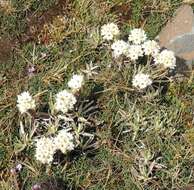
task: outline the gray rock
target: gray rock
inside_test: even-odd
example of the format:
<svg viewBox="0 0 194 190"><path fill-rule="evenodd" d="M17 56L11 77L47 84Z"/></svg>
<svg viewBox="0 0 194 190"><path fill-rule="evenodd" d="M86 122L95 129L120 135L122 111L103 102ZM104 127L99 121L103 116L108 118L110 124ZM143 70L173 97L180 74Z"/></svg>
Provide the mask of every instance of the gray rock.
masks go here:
<svg viewBox="0 0 194 190"><path fill-rule="evenodd" d="M188 5L183 5L176 11L175 16L172 20L170 20L167 24L162 30L159 35L159 41L161 46L163 47L167 47L169 43L177 37L182 36L189 33L193 31L194 17L192 8Z"/></svg>
<svg viewBox="0 0 194 190"><path fill-rule="evenodd" d="M168 44L167 48L175 52L175 54L181 58L187 60L185 61L190 61L194 59L194 33L190 33L179 37L176 37L173 41Z"/></svg>
<svg viewBox="0 0 194 190"><path fill-rule="evenodd" d="M158 38L160 46L168 49L174 51L177 57L177 71L184 72L188 73L189 71L192 67L192 63L194 60L194 16L192 7L188 5L182 5L176 12L174 18L170 21L167 24L162 30L159 35Z"/></svg>

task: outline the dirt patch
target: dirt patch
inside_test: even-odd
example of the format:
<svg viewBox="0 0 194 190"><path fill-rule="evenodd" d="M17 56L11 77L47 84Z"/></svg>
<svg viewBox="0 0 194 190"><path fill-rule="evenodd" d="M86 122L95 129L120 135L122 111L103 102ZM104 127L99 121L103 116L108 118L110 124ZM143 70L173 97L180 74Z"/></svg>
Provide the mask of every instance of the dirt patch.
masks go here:
<svg viewBox="0 0 194 190"><path fill-rule="evenodd" d="M117 17L118 15L118 18L119 24L130 23L132 12L132 11L131 7L129 3L124 3L122 4L113 6L111 9L111 12L115 14Z"/></svg>
<svg viewBox="0 0 194 190"><path fill-rule="evenodd" d="M29 15L27 19L27 28L24 34L23 32L18 38L14 38L9 40L4 39L0 39L0 63L5 61L8 60L14 48L18 47L28 42L33 41L37 41L39 35L45 24L52 22L52 20L56 17L60 15L67 15L70 9L70 5L69 0L59 0L58 2L47 10L43 12L39 12L35 14L33 13L29 14Z"/></svg>
<svg viewBox="0 0 194 190"><path fill-rule="evenodd" d="M16 41L13 40L13 41L6 39L0 39L0 63L5 61L9 59L8 58L10 57L12 51L16 45Z"/></svg>
<svg viewBox="0 0 194 190"><path fill-rule="evenodd" d="M39 34L42 30L45 24L52 22L52 20L56 17L60 15L66 15L69 10L69 4L70 6L69 0L59 0L58 3L53 6L49 9L41 13L33 14L30 15L27 19L27 24L28 28L24 35L23 33L19 39L20 44L26 43L27 42L36 40Z"/></svg>
<svg viewBox="0 0 194 190"><path fill-rule="evenodd" d="M194 186L192 185L190 185L186 187L181 190L194 190Z"/></svg>

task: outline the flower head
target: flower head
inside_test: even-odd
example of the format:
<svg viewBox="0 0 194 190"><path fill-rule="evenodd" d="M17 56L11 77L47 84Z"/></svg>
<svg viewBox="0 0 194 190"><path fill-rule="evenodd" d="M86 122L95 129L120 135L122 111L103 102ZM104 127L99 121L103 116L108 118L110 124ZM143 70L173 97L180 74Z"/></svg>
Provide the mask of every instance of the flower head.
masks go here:
<svg viewBox="0 0 194 190"><path fill-rule="evenodd" d="M75 147L74 141L74 137L73 134L64 129L62 130L60 130L58 134L54 139L54 142L56 149L60 150L61 152L65 154L70 151L72 151Z"/></svg>
<svg viewBox="0 0 194 190"><path fill-rule="evenodd" d="M36 184L32 186L32 190L41 190L41 185L40 184Z"/></svg>
<svg viewBox="0 0 194 190"><path fill-rule="evenodd" d="M126 53L127 49L129 46L129 44L122 40L118 40L114 42L111 47L112 48L114 57L119 57L121 55Z"/></svg>
<svg viewBox="0 0 194 190"><path fill-rule="evenodd" d="M13 175L14 174L17 172L19 173L22 169L22 164L18 164L13 168L12 167L10 171Z"/></svg>
<svg viewBox="0 0 194 190"><path fill-rule="evenodd" d="M21 93L21 94L17 96L17 106L19 110L22 114L26 112L31 109L35 109L36 105L35 107L35 101L32 97L29 92L25 92Z"/></svg>
<svg viewBox="0 0 194 190"><path fill-rule="evenodd" d="M101 34L103 39L106 40L112 40L115 36L119 35L120 32L118 26L116 24L112 23L108 23L108 24L103 25L101 29Z"/></svg>
<svg viewBox="0 0 194 190"><path fill-rule="evenodd" d="M36 160L37 160L44 164L50 164L53 160L53 156L55 152L56 149L54 145L53 139L51 138L42 137L42 138L36 140L36 147L35 156Z"/></svg>
<svg viewBox="0 0 194 190"><path fill-rule="evenodd" d="M15 168L17 172L20 172L22 169L22 164L17 164Z"/></svg>
<svg viewBox="0 0 194 190"><path fill-rule="evenodd" d="M173 69L176 67L176 58L174 54L175 53L169 50L163 50L162 52L158 54L155 58L155 63L158 64L162 65L164 68L168 68Z"/></svg>
<svg viewBox="0 0 194 190"><path fill-rule="evenodd" d="M69 82L68 81L68 86L74 91L76 91L80 89L82 87L84 79L83 75L73 75L73 76Z"/></svg>
<svg viewBox="0 0 194 190"><path fill-rule="evenodd" d="M137 59L142 56L143 56L143 51L141 46L139 45L132 45L127 49L126 54L127 58L128 57L133 61L139 60Z"/></svg>
<svg viewBox="0 0 194 190"><path fill-rule="evenodd" d="M144 54L149 56L150 55L154 57L159 53L160 47L156 41L152 40L149 40L145 42L142 46L142 48L144 52Z"/></svg>
<svg viewBox="0 0 194 190"><path fill-rule="evenodd" d="M28 65L27 72L28 76L32 76L35 72L36 70L35 65L30 65L29 67Z"/></svg>
<svg viewBox="0 0 194 190"><path fill-rule="evenodd" d="M137 88L141 89L141 90L146 88L148 86L152 84L152 80L150 79L149 75L141 73L139 73L135 75L132 81L132 85Z"/></svg>
<svg viewBox="0 0 194 190"><path fill-rule="evenodd" d="M145 31L141 29L136 28L132 30L131 31L131 32L128 38L128 40L134 44L138 45L144 42L147 38Z"/></svg>
<svg viewBox="0 0 194 190"><path fill-rule="evenodd" d="M76 97L71 93L66 90L64 90L60 92L56 95L56 100L55 107L56 111L60 111L64 113L69 112L67 111L72 110L76 102Z"/></svg>

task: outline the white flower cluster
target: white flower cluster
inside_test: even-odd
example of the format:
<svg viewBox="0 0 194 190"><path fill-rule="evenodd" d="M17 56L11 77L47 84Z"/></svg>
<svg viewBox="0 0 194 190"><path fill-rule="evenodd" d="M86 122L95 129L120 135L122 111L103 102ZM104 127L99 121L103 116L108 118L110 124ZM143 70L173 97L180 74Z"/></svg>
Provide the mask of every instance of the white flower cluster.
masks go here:
<svg viewBox="0 0 194 190"><path fill-rule="evenodd" d="M78 75L76 74L75 76L74 74L68 83L68 88L69 86L70 90L64 90L60 92L56 95L55 103L54 107L57 112L67 113L68 111L73 109L77 101L75 96L74 93L78 91L82 86L84 82L84 78L83 75Z"/></svg>
<svg viewBox="0 0 194 190"><path fill-rule="evenodd" d="M119 57L121 55L126 53L128 49L128 45L129 46L125 41L121 40L118 40L114 42L111 47L113 51L113 56L115 57Z"/></svg>
<svg viewBox="0 0 194 190"><path fill-rule="evenodd" d="M75 92L79 90L82 86L84 81L84 79L83 75L79 75L75 74L76 75L73 75L71 79L68 83L68 87L72 89L72 91L76 91Z"/></svg>
<svg viewBox="0 0 194 190"><path fill-rule="evenodd" d="M149 40L145 42L144 43L142 46L143 50L145 55L150 56L150 55L154 57L158 55L160 50L160 47L156 41L152 40Z"/></svg>
<svg viewBox="0 0 194 190"><path fill-rule="evenodd" d="M146 88L146 87L151 85L152 84L152 80L151 80L149 75L141 73L139 73L135 75L132 81L132 85L137 88L142 90Z"/></svg>
<svg viewBox="0 0 194 190"><path fill-rule="evenodd" d="M49 138L43 137L37 140L36 141L36 153L35 155L36 159L44 164L50 164L53 160L53 156L57 150L59 150L63 153L65 154L75 148L75 139L73 134L64 129L59 131L57 136L53 138ZM63 90L56 94L55 102L54 107L57 112L67 113L68 111L73 109L77 101L75 95L69 90ZM79 75L73 75L72 79L68 82L68 86L70 87L72 91L76 91L80 89L83 83L83 76Z"/></svg>
<svg viewBox="0 0 194 190"><path fill-rule="evenodd" d="M35 157L37 161L39 161L44 164L51 164L53 160L53 157L56 151L59 150L64 154L66 154L71 151L74 150L75 146L74 139L75 141L73 134L64 129L59 131L57 136L53 138L46 137L42 137L42 138L36 140L36 146Z"/></svg>
<svg viewBox="0 0 194 190"><path fill-rule="evenodd" d="M35 109L36 105L35 106L35 101L32 97L29 92L22 92L21 94L17 96L17 106L21 114L25 113L26 112L31 109Z"/></svg>
<svg viewBox="0 0 194 190"><path fill-rule="evenodd" d="M36 149L35 152L35 156L36 160L37 160L44 164L51 164L53 160L53 157L57 150L59 150L64 154L66 154L74 149L78 143L75 138L75 132L70 132L65 129L58 131L58 134L54 137L47 137L43 136L40 138L35 140L35 145ZM73 75L69 82L68 81L68 86L70 89L61 91L56 94L54 107L55 111L60 112L64 114L73 109L77 101L75 96L74 93L76 93L82 86L84 81L84 77L81 75ZM20 112L23 113L27 112L28 110L35 109L36 105L35 106L35 101L29 92L24 92L17 96L17 106ZM60 117L55 117L58 118Z"/></svg>
<svg viewBox="0 0 194 190"><path fill-rule="evenodd" d="M176 59L174 53L174 52L167 50L163 50L162 52L158 54L155 58L155 63L158 64L163 65L164 68L168 68L173 69L176 67Z"/></svg>
<svg viewBox="0 0 194 190"><path fill-rule="evenodd" d="M147 37L147 36L144 30L138 28L134 28L136 29L131 30L131 32L129 36L128 37L129 42L131 42L136 45L139 45L146 41Z"/></svg>
<svg viewBox="0 0 194 190"><path fill-rule="evenodd" d="M139 28L136 28L132 30L131 31L128 37L128 42L126 42L122 40L117 40L112 44L111 48L113 51L113 55L116 59L117 58L122 55L126 56L127 57L132 61L136 61L141 57L145 55L148 56L152 56L154 59L155 63L164 67L164 68L168 68L173 69L176 67L176 59L174 54L172 51L166 50L160 52L160 47L156 41L152 40L147 40L147 36L144 30ZM110 25L114 25L114 28L119 28L112 23L102 26L102 28L103 32L105 29L110 27L111 29ZM102 37L104 33L101 32Z"/></svg>
<svg viewBox="0 0 194 190"><path fill-rule="evenodd" d="M60 130L54 140L54 143L57 149L61 151L61 152L65 154L70 151L74 150L75 147L74 138L73 134L69 132L66 130Z"/></svg>
<svg viewBox="0 0 194 190"><path fill-rule="evenodd" d="M120 32L118 26L116 24L112 23L108 23L108 24L103 25L101 29L101 34L103 39L106 40L113 40L114 37L119 35Z"/></svg>
<svg viewBox="0 0 194 190"><path fill-rule="evenodd" d="M50 164L53 160L53 156L55 152L56 149L55 148L54 142L52 138L44 137L41 138L36 140L36 147L35 156L36 160L37 160L44 164Z"/></svg>
<svg viewBox="0 0 194 190"><path fill-rule="evenodd" d="M176 58L173 51L168 50L164 50L160 52L160 47L158 43L156 41L147 39L147 36L144 30L139 28L134 28L136 29L131 30L129 35L128 38L128 43L123 40L117 40L112 43L111 48L113 51L113 55L116 59L117 58L122 55L128 58L134 63L141 57L146 56L150 56L152 61L156 64L154 65L159 65L165 68L166 70L167 68L174 69L176 66ZM141 89L141 90L152 84L152 80L150 79L149 75L141 73L139 73L133 77L132 85L136 88ZM104 30L110 30L112 23L111 24L107 24L103 26L102 25L102 30L101 34L104 39L105 34ZM111 36L111 32L108 36L110 36L110 39L113 39L114 34ZM115 26L114 24L114 28L119 28Z"/></svg>
<svg viewBox="0 0 194 190"><path fill-rule="evenodd" d="M129 58L133 61L137 61L140 56L141 58L144 54L143 47L142 48L142 43L144 43L147 38L145 31L141 29L136 29L132 30L128 38L128 42L126 42L122 40L117 40L112 44L111 48L113 51L113 55L116 59L117 58L122 55L124 55ZM103 25L102 29L104 27Z"/></svg>
<svg viewBox="0 0 194 190"><path fill-rule="evenodd" d="M138 59L138 58L143 56L143 51L141 46L139 45L131 45L128 49L126 53L126 57L128 57L133 61L139 60Z"/></svg>
<svg viewBox="0 0 194 190"><path fill-rule="evenodd" d="M59 112L60 110L63 113L65 113L69 111L70 110L72 110L76 102L77 101L75 96L70 92L66 90L64 90L60 92L56 95L56 102L54 108L55 106L55 110Z"/></svg>

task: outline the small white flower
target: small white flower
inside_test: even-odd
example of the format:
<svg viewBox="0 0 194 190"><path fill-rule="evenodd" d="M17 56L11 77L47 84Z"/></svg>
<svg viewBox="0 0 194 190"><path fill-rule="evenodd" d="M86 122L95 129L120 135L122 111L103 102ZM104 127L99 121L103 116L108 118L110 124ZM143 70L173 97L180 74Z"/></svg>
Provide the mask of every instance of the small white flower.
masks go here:
<svg viewBox="0 0 194 190"><path fill-rule="evenodd" d="M20 112L23 113L24 113L31 109L35 109L36 105L35 106L35 101L32 97L29 92L25 92L21 93L21 94L17 96L17 106Z"/></svg>
<svg viewBox="0 0 194 190"><path fill-rule="evenodd" d="M112 23L110 23L103 25L101 28L101 34L103 39L106 40L111 40L116 36L118 36L120 32L118 26L116 24Z"/></svg>
<svg viewBox="0 0 194 190"><path fill-rule="evenodd" d="M41 188L42 188L40 184L36 184L32 186L32 190L41 190Z"/></svg>
<svg viewBox="0 0 194 190"><path fill-rule="evenodd" d="M78 90L82 87L84 80L84 79L83 75L73 75L71 79L68 83L68 87L72 89L73 91L77 91Z"/></svg>
<svg viewBox="0 0 194 190"><path fill-rule="evenodd" d="M16 171L20 172L22 169L22 164L17 164L15 168L16 170Z"/></svg>
<svg viewBox="0 0 194 190"><path fill-rule="evenodd" d="M144 50L144 54L148 56L150 55L154 57L159 53L160 49L160 47L156 41L152 40L149 40L145 42L142 46L143 50Z"/></svg>
<svg viewBox="0 0 194 190"><path fill-rule="evenodd" d="M129 46L129 47L125 55L131 59L133 61L139 60L138 59L138 58L143 56L143 51L141 46L139 45L133 45Z"/></svg>
<svg viewBox="0 0 194 190"><path fill-rule="evenodd" d="M134 44L138 45L144 42L147 38L147 36L144 30L136 28L132 30L131 31L131 32L128 38L128 40Z"/></svg>
<svg viewBox="0 0 194 190"><path fill-rule="evenodd" d="M129 44L122 40L118 40L116 41L112 44L111 48L113 51L113 55L114 57L118 57L123 54L125 54L129 46Z"/></svg>
<svg viewBox="0 0 194 190"><path fill-rule="evenodd" d="M139 73L135 75L132 81L132 85L137 88L141 89L141 90L146 88L146 87L151 85L152 84L152 80L150 79L149 75L141 73Z"/></svg>
<svg viewBox="0 0 194 190"><path fill-rule="evenodd" d="M58 134L54 139L54 143L57 150L59 150L63 153L66 154L66 153L71 151L74 150L75 146L74 142L74 138L73 134L64 129L62 130L60 130Z"/></svg>
<svg viewBox="0 0 194 190"><path fill-rule="evenodd" d="M155 58L155 63L158 64L163 65L164 68L168 68L173 69L176 67L176 58L174 52L173 52L169 50L163 50L162 52L158 54Z"/></svg>
<svg viewBox="0 0 194 190"><path fill-rule="evenodd" d="M69 112L67 111L72 110L76 102L76 97L71 93L66 90L64 90L60 92L56 95L56 101L55 106L54 106L56 111L60 111L64 113Z"/></svg>
<svg viewBox="0 0 194 190"><path fill-rule="evenodd" d="M36 145L35 156L36 160L37 160L44 164L50 164L53 160L53 156L55 152L56 149L54 143L53 139L51 138L42 137L42 138L36 140Z"/></svg>

